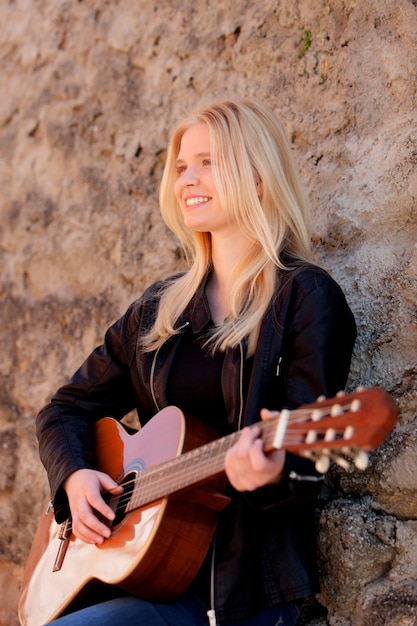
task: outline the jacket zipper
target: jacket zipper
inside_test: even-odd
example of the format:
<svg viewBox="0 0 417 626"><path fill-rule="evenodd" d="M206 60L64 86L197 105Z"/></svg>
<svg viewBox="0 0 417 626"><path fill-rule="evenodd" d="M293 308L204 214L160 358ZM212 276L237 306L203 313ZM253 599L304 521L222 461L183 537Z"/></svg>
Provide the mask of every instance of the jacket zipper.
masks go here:
<svg viewBox="0 0 417 626"><path fill-rule="evenodd" d="M209 609L211 610L207 611L207 615L209 620L209 626L217 626L216 618L214 609Z"/></svg>
<svg viewBox="0 0 417 626"><path fill-rule="evenodd" d="M216 540L217 532L216 532L213 539L213 543L211 559L210 594L210 600L211 608L207 612L209 622L209 626L217 626L216 615L214 605L215 607L214 600L214 592L215 594L214 585L214 573L215 551L216 546L215 544Z"/></svg>
<svg viewBox="0 0 417 626"><path fill-rule="evenodd" d="M239 403L240 405L238 423L238 430L241 430L242 425L243 411L243 365L244 359L242 342L239 343L240 355L240 360L239 383Z"/></svg>
<svg viewBox="0 0 417 626"><path fill-rule="evenodd" d="M154 375L155 371L156 363L161 347L162 346L160 346L155 353L154 357L153 358L151 369L150 380L150 388L152 397L157 411L161 410L157 401L154 388Z"/></svg>
<svg viewBox="0 0 417 626"><path fill-rule="evenodd" d="M216 533L213 540L213 544L211 560L210 591L210 603L211 607L207 612L209 622L209 626L217 626L215 606L215 588L214 583L215 573L214 562L215 564L216 541L217 533ZM243 411L243 347L241 342L239 343L240 355L239 384L239 402L238 429L239 431L242 425Z"/></svg>

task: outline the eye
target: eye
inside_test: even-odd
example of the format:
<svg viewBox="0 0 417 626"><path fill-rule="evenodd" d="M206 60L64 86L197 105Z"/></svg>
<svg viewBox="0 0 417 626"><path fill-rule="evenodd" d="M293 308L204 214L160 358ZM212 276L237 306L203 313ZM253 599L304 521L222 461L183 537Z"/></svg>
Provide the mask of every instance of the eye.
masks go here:
<svg viewBox="0 0 417 626"><path fill-rule="evenodd" d="M177 175L182 175L186 170L187 169L185 165L177 165L176 168Z"/></svg>
<svg viewBox="0 0 417 626"><path fill-rule="evenodd" d="M211 158L205 158L204 160L203 158L202 165L205 167L210 167L212 165L212 161Z"/></svg>

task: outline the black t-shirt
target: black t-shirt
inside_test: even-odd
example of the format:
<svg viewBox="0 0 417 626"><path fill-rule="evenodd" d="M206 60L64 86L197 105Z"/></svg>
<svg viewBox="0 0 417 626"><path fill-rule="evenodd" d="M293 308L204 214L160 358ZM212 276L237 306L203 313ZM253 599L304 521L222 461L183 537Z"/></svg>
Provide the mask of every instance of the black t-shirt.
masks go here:
<svg viewBox="0 0 417 626"><path fill-rule="evenodd" d="M197 333L187 332L180 343L176 353L167 384L167 398L169 403L178 407L186 414L196 417L215 428L222 434L227 431L227 421L221 383L221 377L224 353L218 350L213 355L209 348L202 346L207 338L207 332Z"/></svg>
<svg viewBox="0 0 417 626"><path fill-rule="evenodd" d="M203 346L207 331L196 334L189 332L183 337L175 356L167 386L167 398L169 403L179 407L184 413L198 418L216 429L220 436L229 431L221 384L221 376L224 357L224 352L216 351L213 355L208 348ZM209 604L211 550L209 551L196 578L193 582L192 590Z"/></svg>

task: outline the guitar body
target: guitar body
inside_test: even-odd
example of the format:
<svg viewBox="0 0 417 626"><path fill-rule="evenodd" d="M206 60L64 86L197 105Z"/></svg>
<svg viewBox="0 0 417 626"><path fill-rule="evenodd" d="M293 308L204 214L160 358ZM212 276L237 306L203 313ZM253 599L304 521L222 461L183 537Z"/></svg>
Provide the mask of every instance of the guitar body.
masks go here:
<svg viewBox="0 0 417 626"><path fill-rule="evenodd" d="M23 578L19 608L19 616L23 626L41 626L64 613L84 605L87 597L98 584L111 586L145 599L164 601L173 600L186 590L200 568L211 542L220 511L230 500L216 491L215 480L152 503L127 513L113 527L111 537L100 545L88 545L70 534L60 568L53 571L61 545L60 533L63 528L55 522L52 507L43 514L34 539ZM116 420L106 418L98 422L96 430L96 453L99 469L122 484L124 478L173 459L182 453L207 441L206 429L199 431L197 422L192 430L186 430L184 416L176 407L168 407L159 413L137 433L130 436ZM104 588L101 600L107 596Z"/></svg>
<svg viewBox="0 0 417 626"><path fill-rule="evenodd" d="M65 613L125 592L148 600L173 601L186 590L196 575L210 546L220 512L230 500L224 495L227 483L224 468L225 455L241 434L234 432L220 438L197 420L187 420L177 407L166 407L138 432L132 436L115 420L106 418L97 422L95 449L98 469L108 474L125 489L120 496L102 494L116 513L111 536L99 546L87 544L74 537L71 528L71 517L62 525L55 524L52 508L48 508L42 517L32 545L22 583L19 607L19 615L22 626L41 626ZM385 391L374 388L347 395L340 394L334 399L323 399L290 412L285 409L258 424L265 453L281 448L312 460L319 472L325 473L332 461L346 469L350 469L352 461L358 469L365 469L368 460L366 452L376 448L395 426L398 410L392 398Z"/></svg>

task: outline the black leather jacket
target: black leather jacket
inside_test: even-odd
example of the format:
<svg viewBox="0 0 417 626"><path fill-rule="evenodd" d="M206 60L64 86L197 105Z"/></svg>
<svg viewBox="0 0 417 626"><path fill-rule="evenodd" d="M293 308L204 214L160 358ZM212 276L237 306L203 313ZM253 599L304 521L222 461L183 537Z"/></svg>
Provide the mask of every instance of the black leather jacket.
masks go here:
<svg viewBox="0 0 417 626"><path fill-rule="evenodd" d="M248 381L241 380L245 346L226 351L222 373L223 394L230 426L235 430L258 421L261 408L292 409L315 400L321 394L331 397L345 387L356 333L354 320L341 289L328 274L315 266L304 265L287 277L265 317ZM71 473L80 468L94 467L92 437L94 422L104 416L122 417L136 407L142 425L167 404L165 389L176 348L185 332L198 332L206 323L210 315L203 285L191 302L179 323L180 333L169 340L155 353L144 353L137 344L137 338L152 324L157 306L160 284L155 284L147 290L107 332L104 343L90 355L68 384L59 389L37 418L37 428L41 458L47 470L57 522L68 517L68 505L62 484ZM309 478L317 476L312 462L287 452L285 475L278 485L265 487L249 493L233 493L231 502L221 514L215 539L212 584L212 600L218 619L240 619L279 602L297 600L318 592L315 546L314 503L320 483Z"/></svg>

